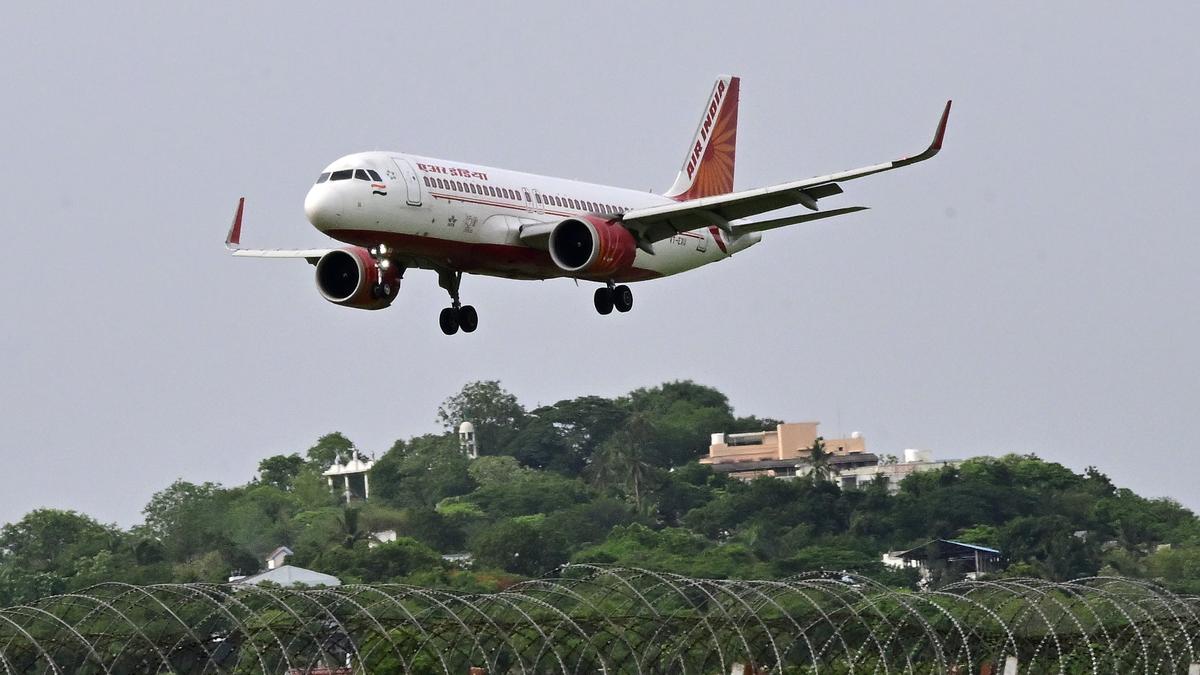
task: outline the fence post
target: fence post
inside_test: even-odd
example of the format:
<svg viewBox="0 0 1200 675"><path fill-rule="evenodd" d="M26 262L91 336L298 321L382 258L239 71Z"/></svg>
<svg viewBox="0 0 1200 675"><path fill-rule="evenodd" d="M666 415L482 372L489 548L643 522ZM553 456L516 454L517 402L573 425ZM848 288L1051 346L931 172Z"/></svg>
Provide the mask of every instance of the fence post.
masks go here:
<svg viewBox="0 0 1200 675"><path fill-rule="evenodd" d="M1003 675L1018 675L1018 660L1016 656L1009 656L1006 658Z"/></svg>

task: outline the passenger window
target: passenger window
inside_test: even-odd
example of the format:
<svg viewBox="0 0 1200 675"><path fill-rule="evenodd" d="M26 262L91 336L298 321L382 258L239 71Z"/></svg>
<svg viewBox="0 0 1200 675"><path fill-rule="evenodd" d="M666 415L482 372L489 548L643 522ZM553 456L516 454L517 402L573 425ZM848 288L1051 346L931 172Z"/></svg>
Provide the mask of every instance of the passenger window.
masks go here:
<svg viewBox="0 0 1200 675"><path fill-rule="evenodd" d="M332 172L330 179L332 181L338 181L351 179L353 176L353 170L346 169L348 170L341 170Z"/></svg>
<svg viewBox="0 0 1200 675"><path fill-rule="evenodd" d="M422 178L426 187L431 187L430 180L427 176Z"/></svg>
<svg viewBox="0 0 1200 675"><path fill-rule="evenodd" d="M371 180L365 170L361 169L356 169L354 177L359 180L368 181Z"/></svg>
<svg viewBox="0 0 1200 675"><path fill-rule="evenodd" d="M461 182L455 181L454 184L456 187L457 191L461 192L465 192L463 184Z"/></svg>
<svg viewBox="0 0 1200 675"><path fill-rule="evenodd" d="M368 169L367 172L373 181L378 182L382 182L382 178L380 176L376 171L372 169ZM429 179L430 178L426 177L426 185L429 185Z"/></svg>
<svg viewBox="0 0 1200 675"><path fill-rule="evenodd" d="M316 182L318 184L326 182L330 176L330 172L326 172L320 174Z"/></svg>
<svg viewBox="0 0 1200 675"><path fill-rule="evenodd" d="M538 204L543 204L542 199L540 195L535 195ZM526 193L527 197L528 199L528 193Z"/></svg>

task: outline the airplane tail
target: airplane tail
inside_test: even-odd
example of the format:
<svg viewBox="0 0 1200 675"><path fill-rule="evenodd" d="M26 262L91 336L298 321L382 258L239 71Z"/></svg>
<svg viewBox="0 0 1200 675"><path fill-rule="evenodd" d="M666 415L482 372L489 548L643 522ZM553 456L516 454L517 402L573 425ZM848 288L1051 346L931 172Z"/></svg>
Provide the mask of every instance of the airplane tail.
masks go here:
<svg viewBox="0 0 1200 675"><path fill-rule="evenodd" d="M740 78L733 76L721 76L715 83L692 143L689 147L679 174L665 196L681 201L729 193L733 188L735 160L738 103Z"/></svg>

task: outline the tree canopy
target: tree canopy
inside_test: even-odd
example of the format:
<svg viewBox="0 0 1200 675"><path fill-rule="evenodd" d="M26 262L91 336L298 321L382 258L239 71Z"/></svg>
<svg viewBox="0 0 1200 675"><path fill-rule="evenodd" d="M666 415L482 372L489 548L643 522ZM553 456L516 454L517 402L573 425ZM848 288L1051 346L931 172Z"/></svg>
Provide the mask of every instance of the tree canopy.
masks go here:
<svg viewBox="0 0 1200 675"><path fill-rule="evenodd" d="M893 585L913 585L914 575L882 567L882 552L919 546L938 537L1000 548L1012 573L1058 580L1102 573L1154 579L1179 592L1200 592L1200 520L1173 500L1141 498L1090 466L1081 473L1025 454L974 458L957 466L908 476L894 495L881 483L847 491L820 475L800 480L763 478L747 483L729 479L696 462L706 451L710 432L770 429L776 420L736 415L722 392L693 382L671 382L612 398L583 396L528 410L496 381L469 383L435 412L446 431L397 440L371 470L371 500L344 504L319 474L333 462L363 456L350 439L337 431L322 436L309 448L262 459L255 479L235 487L180 479L153 495L143 511L144 522L127 530L74 512L40 509L0 529L0 605L11 605L109 580L143 583L178 581L224 582L232 572L254 573L268 553L284 544L296 552L290 562L356 582L430 583L479 590L502 587L517 577L543 575L566 562L603 562L716 578L779 578L818 568L854 571ZM471 461L460 450L456 426L464 419L473 422L484 457ZM810 451L823 460L820 445Z"/></svg>

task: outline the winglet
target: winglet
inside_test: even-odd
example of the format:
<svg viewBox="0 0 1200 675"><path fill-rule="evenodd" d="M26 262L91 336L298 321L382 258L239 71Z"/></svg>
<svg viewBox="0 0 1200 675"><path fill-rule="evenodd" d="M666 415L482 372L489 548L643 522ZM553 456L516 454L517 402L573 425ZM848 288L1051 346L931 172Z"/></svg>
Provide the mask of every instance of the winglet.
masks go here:
<svg viewBox="0 0 1200 675"><path fill-rule="evenodd" d="M936 129L934 138L931 143L924 151L917 155L897 160L893 162L891 168L907 165L926 160L933 157L941 150L951 107L952 101L948 100L945 107Z"/></svg>
<svg viewBox="0 0 1200 675"><path fill-rule="evenodd" d="M240 245L240 238L241 232L245 198L240 197L233 221L225 242L226 247L231 250L237 250Z"/></svg>
<svg viewBox="0 0 1200 675"><path fill-rule="evenodd" d="M941 149L944 136L952 103L952 100L948 100L937 127L934 138L929 148L934 155Z"/></svg>

